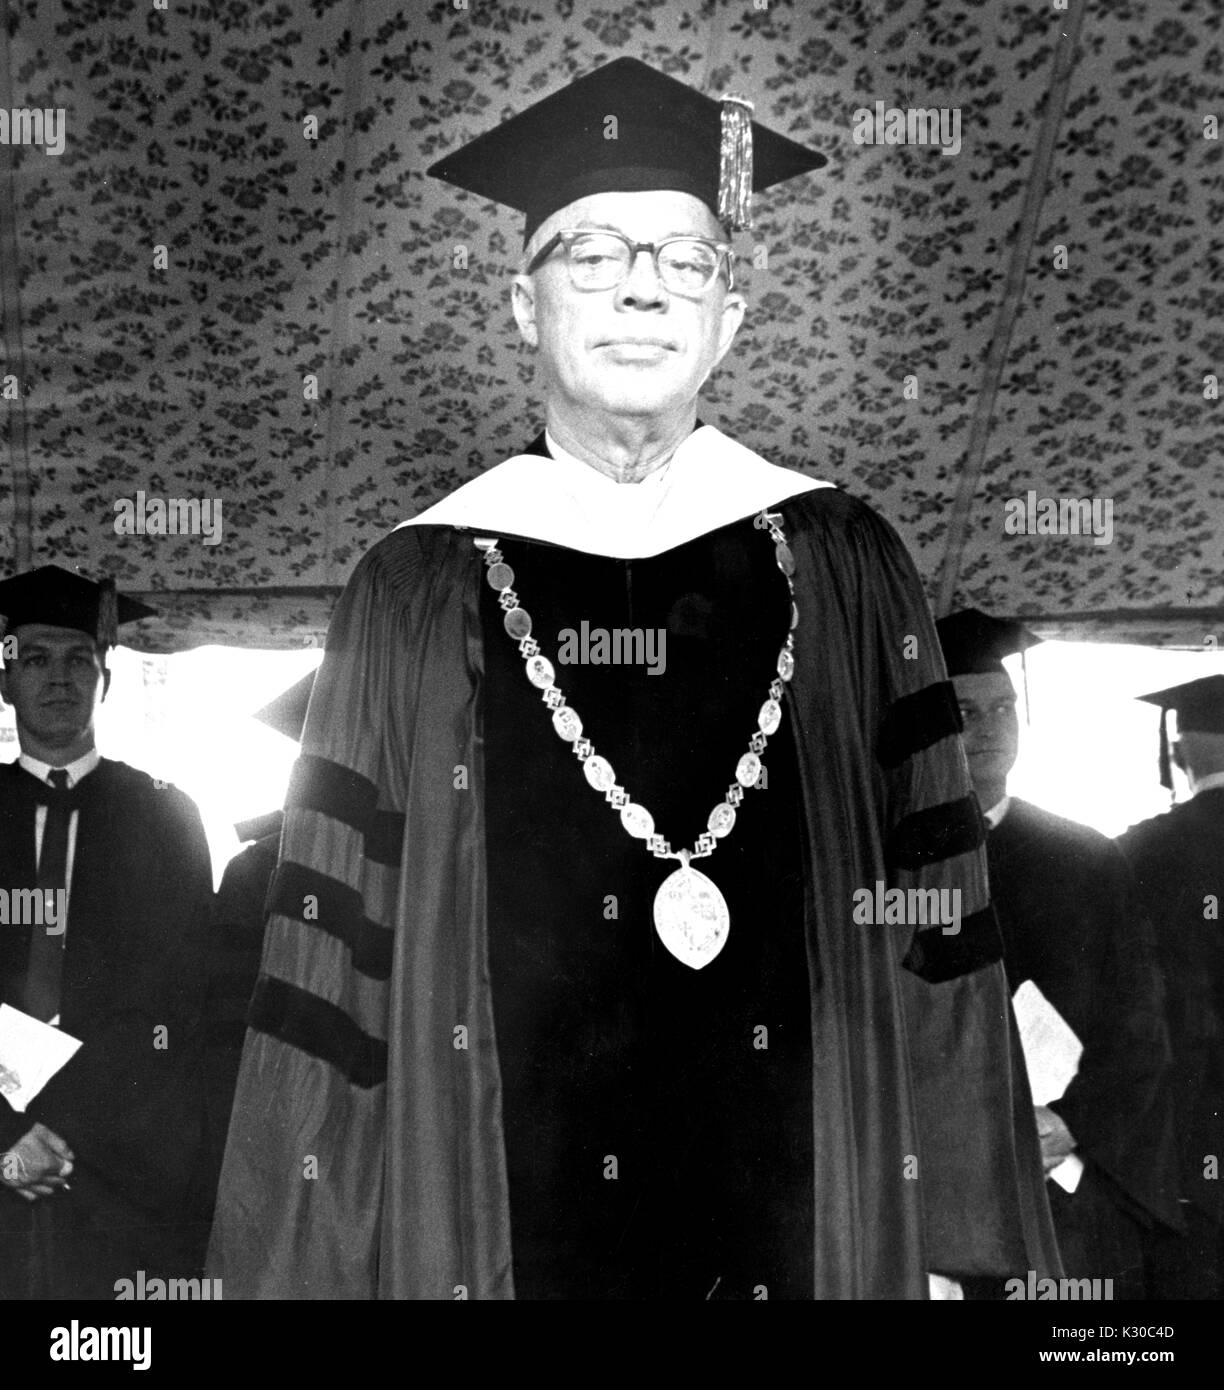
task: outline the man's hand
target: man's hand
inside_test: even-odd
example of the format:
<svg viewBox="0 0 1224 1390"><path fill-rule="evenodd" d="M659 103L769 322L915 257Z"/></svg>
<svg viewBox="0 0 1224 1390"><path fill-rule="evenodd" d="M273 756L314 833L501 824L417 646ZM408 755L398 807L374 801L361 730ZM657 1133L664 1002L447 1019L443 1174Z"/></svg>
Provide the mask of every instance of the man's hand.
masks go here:
<svg viewBox="0 0 1224 1390"><path fill-rule="evenodd" d="M1048 1174L1075 1150L1076 1142L1065 1122L1047 1106L1035 1106L1034 1110L1041 1147L1044 1173Z"/></svg>
<svg viewBox="0 0 1224 1390"><path fill-rule="evenodd" d="M0 1183L17 1193L29 1202L51 1195L58 1189L68 1187L66 1180L74 1167L74 1155L66 1142L44 1125L37 1123L12 1149L0 1156Z"/></svg>

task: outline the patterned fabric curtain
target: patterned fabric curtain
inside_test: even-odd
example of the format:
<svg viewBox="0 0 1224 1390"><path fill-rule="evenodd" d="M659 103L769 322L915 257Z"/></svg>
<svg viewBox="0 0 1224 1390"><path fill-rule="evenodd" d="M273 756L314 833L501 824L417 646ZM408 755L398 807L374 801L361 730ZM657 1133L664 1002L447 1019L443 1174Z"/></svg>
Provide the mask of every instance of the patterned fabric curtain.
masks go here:
<svg viewBox="0 0 1224 1390"><path fill-rule="evenodd" d="M162 652L212 642L279 647L319 641L335 597L362 552L394 524L527 442L541 424L529 353L517 343L506 292L521 243L518 218L423 177L430 161L567 80L627 52L716 95L731 87L754 98L759 119L830 154L828 168L758 200L757 226L740 241L752 317L708 392L702 415L772 459L832 480L873 502L904 534L940 612L966 603L1027 618L1042 634L1193 643L1224 628L1224 411L1210 383L1224 372L1224 156L1209 117L1221 116L1218 0L1131 0L1111 5L1008 4L992 0L639 0L618 4L476 0L205 0L0 0L0 296L2 300L0 543L4 572L51 561L114 577L162 611L134 640ZM1043 499L1109 502L1112 536L1007 532L1010 501L1036 527ZM957 144L876 143L895 111L943 111ZM159 534L159 517L196 533Z"/></svg>

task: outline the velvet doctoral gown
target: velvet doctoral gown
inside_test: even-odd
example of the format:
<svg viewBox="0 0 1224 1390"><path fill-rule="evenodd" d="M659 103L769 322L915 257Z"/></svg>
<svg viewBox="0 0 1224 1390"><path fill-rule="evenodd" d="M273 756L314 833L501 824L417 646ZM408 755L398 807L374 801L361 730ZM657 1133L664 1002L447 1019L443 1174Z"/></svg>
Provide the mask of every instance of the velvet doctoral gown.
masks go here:
<svg viewBox="0 0 1224 1390"><path fill-rule="evenodd" d="M572 548L543 533L427 515L379 543L360 563L335 613L287 803L281 854L222 1176L209 1262L230 1297L371 1298L743 1297L926 1298L928 1275L1058 1273L1031 1111L986 884L982 827L957 735L958 717L921 587L897 535L864 504L790 474L774 480L772 497L795 555L798 628L782 726L764 754L768 786L745 792L735 828L700 866L727 894L732 928L722 956L696 973L662 951L649 916L654 891L671 868L631 840L559 738L506 631L473 536L498 536L537 636L589 738L675 846L690 844L735 774L789 624L789 604L770 541L750 513L630 557ZM862 917L888 887L958 890L960 931ZM615 627L666 632L666 666L600 664L589 635ZM685 466L721 446L699 429ZM570 631L585 655L561 658Z"/></svg>
<svg viewBox="0 0 1224 1390"><path fill-rule="evenodd" d="M66 1141L76 1156L69 1189L30 1204L7 1189L0 1190L0 1297L113 1299L115 1281L136 1276L190 1278L201 1273L206 1233L199 1182L204 1118L202 1068L205 941L212 899L209 853L198 811L184 794L121 762L104 759L71 790L78 816L62 980L60 1027L84 1045L21 1114L0 1099L0 1148L7 1148L40 1121ZM35 885L35 815L44 785L15 763L0 766L0 883L5 889ZM0 1001L12 1002L27 961L31 926L0 926Z"/></svg>

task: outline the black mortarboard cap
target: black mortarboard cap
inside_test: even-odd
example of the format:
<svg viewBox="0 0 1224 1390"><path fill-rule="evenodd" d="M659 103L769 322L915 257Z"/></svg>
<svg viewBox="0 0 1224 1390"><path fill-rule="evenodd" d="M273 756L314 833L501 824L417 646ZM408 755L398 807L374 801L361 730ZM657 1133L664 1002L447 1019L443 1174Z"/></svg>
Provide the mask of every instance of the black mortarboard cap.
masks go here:
<svg viewBox="0 0 1224 1390"><path fill-rule="evenodd" d="M317 672L313 670L255 713L253 717L285 735L296 742L301 742L310 696L314 685Z"/></svg>
<svg viewBox="0 0 1224 1390"><path fill-rule="evenodd" d="M1167 723L1169 710L1177 711L1179 733L1196 732L1224 734L1224 675L1214 674L1136 698L1161 708L1159 768L1161 784L1169 790L1173 790Z"/></svg>
<svg viewBox="0 0 1224 1390"><path fill-rule="evenodd" d="M525 241L548 216L578 199L599 193L674 189L697 196L727 226L749 226L748 195L827 164L827 157L746 118L750 105L739 98L714 99L634 58L622 57L569 84L431 165L428 174L526 213ZM726 198L737 192L731 212ZM720 181L725 199L720 212Z"/></svg>
<svg viewBox="0 0 1224 1390"><path fill-rule="evenodd" d="M936 625L949 676L1004 671L1003 658L1022 653L1042 641L1017 621L993 618L977 609L969 608L956 612L937 621Z"/></svg>
<svg viewBox="0 0 1224 1390"><path fill-rule="evenodd" d="M113 580L94 581L55 565L47 565L0 582L0 613L5 621L5 632L11 632L21 625L42 624L82 631L100 644L111 646L116 643L118 625L154 615L157 611L140 602L117 593Z"/></svg>

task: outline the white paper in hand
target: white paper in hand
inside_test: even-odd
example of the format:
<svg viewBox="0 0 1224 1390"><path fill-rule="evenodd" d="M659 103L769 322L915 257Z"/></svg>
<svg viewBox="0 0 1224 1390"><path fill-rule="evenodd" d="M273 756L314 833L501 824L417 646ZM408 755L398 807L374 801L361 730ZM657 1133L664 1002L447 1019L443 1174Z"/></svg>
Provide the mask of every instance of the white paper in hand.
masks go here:
<svg viewBox="0 0 1224 1390"><path fill-rule="evenodd" d="M1013 1005L1021 1040L1034 1106L1047 1105L1061 1097L1077 1072L1083 1049L1082 1044L1072 1029L1031 980L1026 980L1013 995Z"/></svg>
<svg viewBox="0 0 1224 1390"><path fill-rule="evenodd" d="M58 1029L6 1004L0 1004L0 1093L13 1109L22 1113L48 1082L80 1049L82 1042Z"/></svg>
<svg viewBox="0 0 1224 1390"><path fill-rule="evenodd" d="M1084 1169L1083 1162L1076 1153L1071 1153L1055 1168L1047 1175L1050 1180L1055 1182L1069 1194L1073 1194L1076 1190L1082 1177Z"/></svg>

